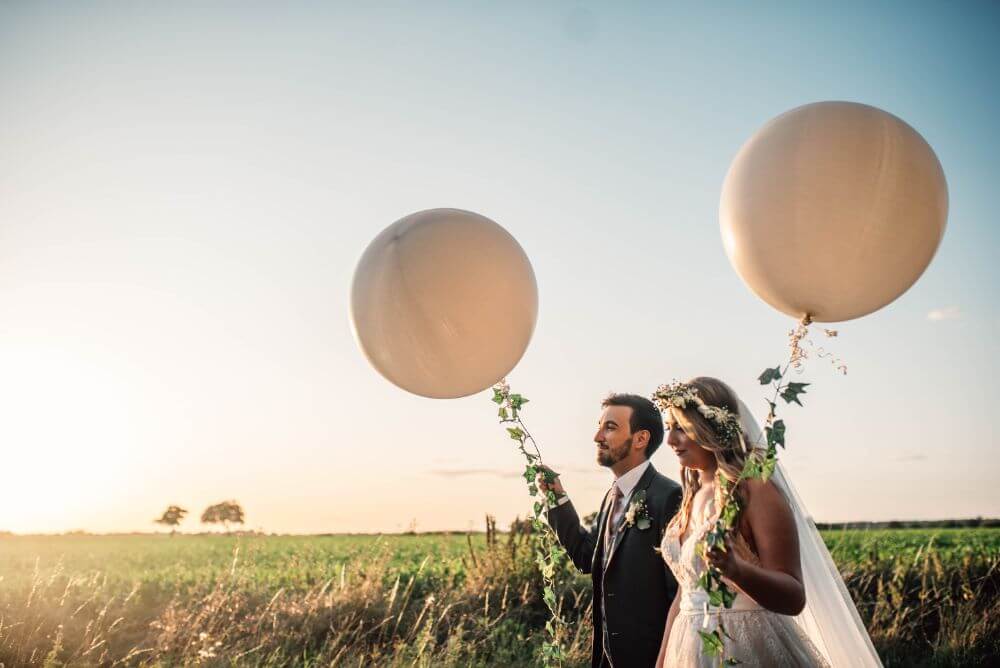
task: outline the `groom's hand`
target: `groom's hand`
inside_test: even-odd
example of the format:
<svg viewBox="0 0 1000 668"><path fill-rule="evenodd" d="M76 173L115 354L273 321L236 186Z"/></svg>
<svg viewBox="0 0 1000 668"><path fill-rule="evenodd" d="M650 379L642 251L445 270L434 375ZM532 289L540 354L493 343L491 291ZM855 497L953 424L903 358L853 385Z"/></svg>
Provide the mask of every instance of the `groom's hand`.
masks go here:
<svg viewBox="0 0 1000 668"><path fill-rule="evenodd" d="M538 488L543 492L552 491L557 497L564 496L566 493L557 474L544 464L537 467L541 471L537 477L537 482Z"/></svg>

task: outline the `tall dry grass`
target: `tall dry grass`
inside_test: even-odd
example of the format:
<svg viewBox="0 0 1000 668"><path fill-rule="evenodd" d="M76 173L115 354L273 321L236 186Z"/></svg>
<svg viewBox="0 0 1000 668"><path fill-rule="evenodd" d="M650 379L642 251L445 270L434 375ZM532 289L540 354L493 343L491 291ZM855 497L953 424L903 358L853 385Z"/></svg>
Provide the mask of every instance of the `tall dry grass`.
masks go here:
<svg viewBox="0 0 1000 668"><path fill-rule="evenodd" d="M98 571L85 574L38 567L19 580L0 580L0 660L6 667L71 665L440 666L532 666L546 616L529 541L522 534L497 534L492 528L485 540L469 538L461 563L438 569L432 556L411 562L398 560L390 544L364 551L337 566L323 567L305 545L292 550L285 562L263 565L251 550L237 548L228 563L209 577L166 581L135 571L134 583ZM968 551L940 549L932 540L913 552L886 548L884 537L880 548L833 551L886 666L955 666L1000 665L1000 554L990 548ZM589 659L590 588L587 578L571 575L561 605L568 623L565 639L573 665L585 665ZM273 587L271 574L261 582L264 568L322 572L322 580L274 577L287 584Z"/></svg>
<svg viewBox="0 0 1000 668"><path fill-rule="evenodd" d="M1000 666L1000 551L951 554L936 549L932 536L915 554L895 555L874 549L852 560L839 559L840 569L885 666Z"/></svg>
<svg viewBox="0 0 1000 668"><path fill-rule="evenodd" d="M6 666L65 665L296 665L417 666L530 665L546 618L527 537L517 534L500 537L491 531L484 547L470 544L462 568L451 578L428 577L429 556L410 574L393 565L393 554L385 547L348 562L325 581L307 589L282 588L263 592L257 584L254 559L234 554L230 568L207 586L189 588L166 595L156 586L136 585L126 593L99 573L79 578L58 568L47 576L37 572L23 587L3 590L0 600L0 661ZM590 637L586 625L574 625L564 640L575 663L589 656ZM589 591L577 584L567 588L563 603L570 615L579 616L589 607Z"/></svg>

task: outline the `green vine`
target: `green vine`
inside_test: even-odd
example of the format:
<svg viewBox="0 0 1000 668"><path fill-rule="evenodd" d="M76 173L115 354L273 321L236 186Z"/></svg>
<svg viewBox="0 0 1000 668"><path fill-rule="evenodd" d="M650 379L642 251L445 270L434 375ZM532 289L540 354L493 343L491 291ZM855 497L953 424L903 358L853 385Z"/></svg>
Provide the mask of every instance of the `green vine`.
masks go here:
<svg viewBox="0 0 1000 668"><path fill-rule="evenodd" d="M530 495L534 498L532 520L535 560L543 580L543 600L550 613L550 617L545 626L546 638L541 648L541 660L544 666L561 666L566 659L566 652L562 643L566 622L561 617L557 594L557 576L564 571L567 560L567 554L552 530L543 519L543 513L547 506L556 505L556 495L549 489L539 501L539 489L536 481L539 474L548 485L554 482L555 474L543 466L540 450L521 418L521 409L529 400L522 395L510 392L509 384L504 380L493 387L492 401L499 405L498 416L501 424L505 424L509 437L515 441L526 462L523 475Z"/></svg>
<svg viewBox="0 0 1000 668"><path fill-rule="evenodd" d="M750 479L769 480L777 464L777 447L785 448L786 427L784 421L776 418L778 397L788 404L794 403L802 406L801 397L809 383L791 382L786 377L790 369L801 369L802 361L807 355L800 345L807 336L811 319L807 315L789 335L791 352L786 364L766 369L757 377L761 385L771 387L774 393L767 401L769 409L764 428L767 445L764 449L757 443L747 444L748 456L737 480L732 483L718 474L717 481L721 494L721 506L718 519L712 529L706 533L697 549L704 558L711 549L727 550L726 535L732 530L739 518L741 507L735 492L741 481ZM699 580L699 586L708 593L710 606L730 609L737 595L723 580L720 572L706 560L706 568ZM703 654L717 658L720 666L741 664L736 657L726 657L724 638L728 637L720 617L718 625L713 631L699 630ZM824 330L827 336L836 336L836 331ZM836 360L837 369L845 369L840 360Z"/></svg>

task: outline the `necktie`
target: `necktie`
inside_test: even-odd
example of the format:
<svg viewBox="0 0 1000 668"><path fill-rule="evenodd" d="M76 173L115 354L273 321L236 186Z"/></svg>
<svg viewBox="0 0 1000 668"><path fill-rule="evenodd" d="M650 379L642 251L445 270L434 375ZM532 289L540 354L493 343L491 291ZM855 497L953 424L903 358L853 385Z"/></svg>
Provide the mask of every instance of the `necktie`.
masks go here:
<svg viewBox="0 0 1000 668"><path fill-rule="evenodd" d="M616 525L615 518L618 513L620 503L623 497L623 493L616 483L613 486L613 500L607 518L604 535L604 560L606 565L610 555L614 541L615 529Z"/></svg>

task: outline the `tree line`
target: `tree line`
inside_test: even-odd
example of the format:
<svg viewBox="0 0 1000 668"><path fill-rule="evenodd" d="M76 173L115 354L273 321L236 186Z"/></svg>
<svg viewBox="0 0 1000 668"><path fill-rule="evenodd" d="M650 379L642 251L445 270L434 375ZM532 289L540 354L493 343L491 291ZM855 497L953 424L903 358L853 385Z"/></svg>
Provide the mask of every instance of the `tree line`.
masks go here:
<svg viewBox="0 0 1000 668"><path fill-rule="evenodd" d="M208 506L201 515L201 522L205 524L222 524L227 532L230 530L230 524L244 524L245 514L240 504L233 499ZM169 505L160 518L154 520L153 522L171 527L171 536L175 533L177 528L189 511L177 505Z"/></svg>
<svg viewBox="0 0 1000 668"><path fill-rule="evenodd" d="M923 520L888 521L866 522L862 521L830 523L816 523L817 528L821 530L866 529L894 529L917 528L991 528L1000 527L1000 518L988 518L979 517L967 519Z"/></svg>

